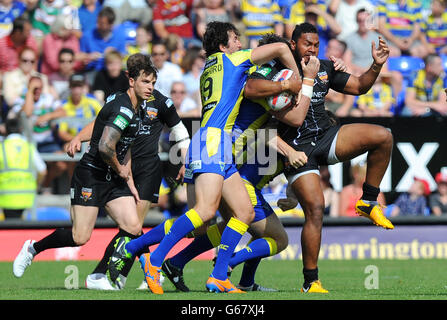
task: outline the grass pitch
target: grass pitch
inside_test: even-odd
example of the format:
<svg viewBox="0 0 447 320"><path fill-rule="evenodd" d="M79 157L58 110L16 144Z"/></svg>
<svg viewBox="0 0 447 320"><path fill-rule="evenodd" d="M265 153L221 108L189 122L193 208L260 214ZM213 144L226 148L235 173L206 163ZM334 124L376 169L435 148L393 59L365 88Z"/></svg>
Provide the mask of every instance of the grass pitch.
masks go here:
<svg viewBox="0 0 447 320"><path fill-rule="evenodd" d="M130 273L125 289L117 292L92 291L85 289L84 282L87 275L94 269L96 261L34 262L19 280L12 275L12 262L0 262L0 300L216 300L349 300L447 300L446 260L320 260L319 265L320 278L325 288L329 290L330 294L303 294L299 292L303 280L301 272L303 262L297 261L264 260L260 265L256 277L257 283L269 287L276 288L280 291L274 293L252 292L241 295L213 294L205 291L205 283L212 268L211 261L193 261L186 267L184 275L186 283L192 291L188 293L176 292L174 287L167 278L164 284L165 294L160 296L136 289L144 278L137 260ZM238 266L234 271L231 278L233 283L237 284L243 266Z"/></svg>

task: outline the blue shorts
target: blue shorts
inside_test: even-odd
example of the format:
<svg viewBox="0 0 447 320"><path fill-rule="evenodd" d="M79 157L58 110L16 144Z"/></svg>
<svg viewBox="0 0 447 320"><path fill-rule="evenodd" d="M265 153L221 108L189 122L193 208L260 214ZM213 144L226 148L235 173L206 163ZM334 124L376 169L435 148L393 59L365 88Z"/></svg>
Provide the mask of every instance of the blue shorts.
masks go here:
<svg viewBox="0 0 447 320"><path fill-rule="evenodd" d="M194 178L197 174L204 173L213 173L221 175L226 179L228 178L238 170L233 160L231 138L229 134L218 128L209 127L207 128L200 128L196 133L191 140L186 157L184 183L194 183Z"/></svg>
<svg viewBox="0 0 447 320"><path fill-rule="evenodd" d="M262 194L260 190L256 188L247 180L243 179L246 188L253 206L255 214L254 220L251 223L256 222L264 219L274 213L274 211L265 199Z"/></svg>

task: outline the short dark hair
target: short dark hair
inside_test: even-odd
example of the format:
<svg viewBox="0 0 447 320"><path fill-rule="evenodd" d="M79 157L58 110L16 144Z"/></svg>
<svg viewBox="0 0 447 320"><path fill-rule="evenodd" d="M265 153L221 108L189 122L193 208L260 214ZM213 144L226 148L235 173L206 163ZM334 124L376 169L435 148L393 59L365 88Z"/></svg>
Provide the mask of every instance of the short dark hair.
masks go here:
<svg viewBox="0 0 447 320"><path fill-rule="evenodd" d="M114 11L111 7L103 7L98 14L98 18L101 17L106 17L109 23L112 24L115 22L116 16L116 15Z"/></svg>
<svg viewBox="0 0 447 320"><path fill-rule="evenodd" d="M425 66L426 66L433 63L433 62L436 58L440 58L440 56L436 54L432 53L430 54L429 54L423 59L424 61Z"/></svg>
<svg viewBox="0 0 447 320"><path fill-rule="evenodd" d="M23 32L25 24L30 24L30 21L23 16L20 16L15 19L14 20L12 24L12 29L11 34L17 32Z"/></svg>
<svg viewBox="0 0 447 320"><path fill-rule="evenodd" d="M17 133L21 133L22 131L22 126L19 118L17 117L11 117L6 119L5 124L6 133L9 135L10 134Z"/></svg>
<svg viewBox="0 0 447 320"><path fill-rule="evenodd" d="M318 32L317 28L313 25L307 22L306 22L296 25L294 31L293 31L291 39L296 42L301 36L302 34L307 33L313 33L318 34Z"/></svg>
<svg viewBox="0 0 447 320"><path fill-rule="evenodd" d="M129 78L137 79L143 69L143 73L148 75L153 74L156 78L157 76L157 69L153 65L149 56L144 54L138 53L137 53L130 56L127 61L127 69Z"/></svg>
<svg viewBox="0 0 447 320"><path fill-rule="evenodd" d="M74 57L75 53L74 52L71 48L63 48L59 50L58 56L59 60L61 56L63 54L69 54Z"/></svg>
<svg viewBox="0 0 447 320"><path fill-rule="evenodd" d="M278 35L274 33L269 33L264 35L263 35L261 39L259 40L258 45L259 46L260 46L273 43L277 43L279 42L287 44L291 50L290 42L285 38Z"/></svg>
<svg viewBox="0 0 447 320"><path fill-rule="evenodd" d="M222 45L227 46L229 39L228 32L232 31L239 37L240 33L236 27L231 23L214 21L207 24L205 33L203 37L203 47L205 51L207 56L209 56L215 53L220 52L219 46Z"/></svg>

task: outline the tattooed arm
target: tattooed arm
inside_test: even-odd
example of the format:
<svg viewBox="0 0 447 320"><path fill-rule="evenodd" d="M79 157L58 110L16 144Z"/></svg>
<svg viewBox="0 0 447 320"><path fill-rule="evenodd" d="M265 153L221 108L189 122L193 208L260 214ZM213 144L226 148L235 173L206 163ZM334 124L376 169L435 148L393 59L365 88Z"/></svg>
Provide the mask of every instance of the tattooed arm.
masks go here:
<svg viewBox="0 0 447 320"><path fill-rule="evenodd" d="M128 182L131 171L127 166L120 164L117 158L116 150L116 146L121 137L121 133L116 129L109 126L105 126L101 137L99 143L99 152L101 156L105 163L109 165L117 174Z"/></svg>

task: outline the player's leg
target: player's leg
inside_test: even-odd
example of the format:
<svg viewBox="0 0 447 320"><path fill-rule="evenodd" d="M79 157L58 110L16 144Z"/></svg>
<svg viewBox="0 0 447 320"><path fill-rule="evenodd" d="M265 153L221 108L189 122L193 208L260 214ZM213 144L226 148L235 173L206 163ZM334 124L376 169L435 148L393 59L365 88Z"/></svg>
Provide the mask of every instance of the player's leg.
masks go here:
<svg viewBox="0 0 447 320"><path fill-rule="evenodd" d="M254 210L249 196L244 183L238 172L236 171L224 181L222 192L222 198L223 198L233 214L222 233L221 242L219 246L219 250L214 268L210 277L207 282L207 287L209 291L222 292L240 292L229 282L227 274L228 265L235 248L244 234L247 230L249 225L254 219Z"/></svg>
<svg viewBox="0 0 447 320"><path fill-rule="evenodd" d="M305 219L301 234L301 242L303 261L303 268L304 282L302 291L309 292L328 292L321 287L318 276L318 259L321 241L322 224L324 212L324 197L321 188L319 175L313 171L307 171L300 175L288 178L293 191L304 211Z"/></svg>
<svg viewBox="0 0 447 320"><path fill-rule="evenodd" d="M166 256L175 244L193 230L201 226L205 222L211 219L215 214L218 208L221 196L224 177L221 175L213 173L201 173L195 177L195 190L196 202L195 206L177 219L172 226L169 232L160 243L156 250L148 257L143 254L141 261L148 285L153 293L164 293L159 283L159 274L161 270L161 266Z"/></svg>
<svg viewBox="0 0 447 320"><path fill-rule="evenodd" d="M339 161L346 161L367 152L367 170L365 182L363 186L363 195L356 205L356 212L361 215L371 219L374 223L387 229L393 229L394 227L390 221L385 218L381 208L377 202L377 198L380 192L380 184L389 164L393 145L393 138L391 132L382 126L367 124L350 124L341 126L336 139L335 155Z"/></svg>
<svg viewBox="0 0 447 320"><path fill-rule="evenodd" d="M13 272L16 277L21 277L26 269L31 263L34 257L41 252L52 248L71 247L80 246L86 243L90 238L96 219L98 211L97 207L73 205L71 209L72 228L59 228L49 235L36 242L31 240L27 240L13 263Z"/></svg>

